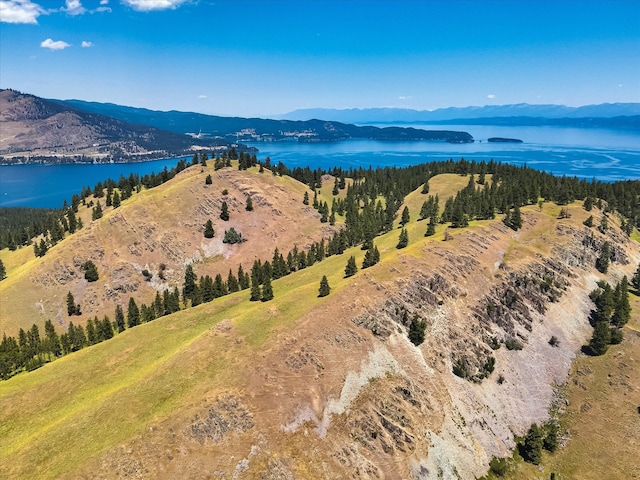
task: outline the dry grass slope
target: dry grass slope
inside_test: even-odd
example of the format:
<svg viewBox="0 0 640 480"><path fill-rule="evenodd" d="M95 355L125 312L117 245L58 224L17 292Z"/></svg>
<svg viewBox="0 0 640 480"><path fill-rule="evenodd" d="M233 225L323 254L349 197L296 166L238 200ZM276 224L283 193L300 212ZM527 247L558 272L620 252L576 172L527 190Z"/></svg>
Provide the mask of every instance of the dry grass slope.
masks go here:
<svg viewBox="0 0 640 480"><path fill-rule="evenodd" d="M505 456L513 447L513 433L522 435L531 423L545 420L555 384L564 382L576 353L589 334L587 296L597 277L592 265L596 253L583 248L582 214L575 205L572 219L557 220L554 206L523 208L524 228L515 233L498 221L475 222L470 228L451 232L454 240L442 242L442 225L437 235L426 239L416 213L409 225L410 245L397 251L398 229L376 239L382 262L347 279L342 277L348 256L355 255L360 267L364 252L357 247L274 282L275 299L269 302L248 302L248 291L235 294L128 330L114 339L70 355L30 373L20 375L0 384L0 476L8 478L188 478L280 479L285 478L476 478L484 473L492 456ZM192 231L216 208L221 185L238 204L230 205L243 235L252 225L262 241L273 241L282 249L312 240L319 223L316 213L301 209L296 226L283 225L283 215L275 215L275 224L262 224L254 217L241 215L242 196L250 189L278 208L271 194L280 195L298 209L306 187L287 180L251 172L219 171L214 181L215 195L207 193L200 170L186 173L165 188L149 191L108 216L87 232L101 239L120 239L128 248L137 237L157 243L168 227ZM482 383L471 383L452 374L455 359L482 363L488 354L496 357L496 370ZM611 279L634 270L640 258L638 244L624 239L614 225L608 235L631 262L611 265ZM535 274L546 269L556 277L560 297L537 311L533 302L540 300ZM488 302L498 302L506 288L516 289L521 297L515 313L492 319L486 315ZM418 348L408 341L403 312L419 315L426 323L426 341ZM525 345L524 350L490 349L486 344L489 333L501 339L516 334ZM431 181L431 192L444 200L464 178L447 177ZM186 212L179 206L193 198L211 199L212 210ZM158 222L146 237L131 235L140 217L148 227ZM330 296L318 299L319 280L325 274L332 289ZM175 243L196 250L201 242L195 233ZM273 247L254 243L249 255L271 254ZM198 263L198 270L222 262L223 255ZM130 249L119 247L119 259L130 258ZM558 348L547 344L552 334L561 339ZM415 191L406 201L422 204ZM158 213L174 218L166 227ZM177 258L194 258L190 250ZM111 230L112 224L133 226Z"/></svg>

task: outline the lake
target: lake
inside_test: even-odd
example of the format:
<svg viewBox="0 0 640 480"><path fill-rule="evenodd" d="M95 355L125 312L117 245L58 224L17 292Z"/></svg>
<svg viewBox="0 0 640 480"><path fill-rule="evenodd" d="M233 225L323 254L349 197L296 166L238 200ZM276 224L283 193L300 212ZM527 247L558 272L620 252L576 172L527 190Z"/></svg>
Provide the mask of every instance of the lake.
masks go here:
<svg viewBox="0 0 640 480"><path fill-rule="evenodd" d="M433 161L464 158L468 160L492 160L519 165L526 164L530 167L556 174L590 179L594 177L606 181L640 179L640 134L632 131L554 127L515 127L460 125L437 126L429 125L399 125L419 128L468 131L477 142L470 144L451 144L425 141L405 142L354 140L317 144L290 142L256 143L248 144L259 149L258 158L263 161L268 155L273 162L283 161L289 168L306 166L328 168L335 166L352 167L404 166ZM44 166L34 165L0 166L0 207L17 206L60 208L65 199L69 202L72 195L80 192L83 186L93 187L97 182L110 178L117 180L120 175L158 173L165 167L173 168L178 158L131 164L85 165L60 165ZM524 142L508 144L486 142L489 137L519 138Z"/></svg>

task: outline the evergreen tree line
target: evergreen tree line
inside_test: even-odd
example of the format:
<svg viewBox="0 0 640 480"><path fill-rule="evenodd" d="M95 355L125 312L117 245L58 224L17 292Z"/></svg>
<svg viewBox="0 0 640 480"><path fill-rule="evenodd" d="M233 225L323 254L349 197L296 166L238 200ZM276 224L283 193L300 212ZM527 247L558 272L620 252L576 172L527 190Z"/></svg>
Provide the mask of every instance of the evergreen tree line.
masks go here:
<svg viewBox="0 0 640 480"><path fill-rule="evenodd" d="M384 197L392 217L406 195L427 182L433 176L444 173L464 175L474 174L478 176L476 184L486 187L478 189L471 182L445 207L444 220L464 224L461 213L467 216L467 220L493 218L496 212L504 214L510 209L536 204L540 198L562 205L587 198L603 200L605 213L617 211L634 226L640 226L640 181L620 181L611 183L595 180L589 181L575 177L560 177L524 166L509 165L493 161L485 162L468 161L464 159L457 161L432 162L403 168L389 167L374 169L352 168L345 170L337 167L327 171L320 169L312 170L308 167L289 170L285 168L287 174L315 189L321 187L321 176L328 173L338 178L353 178L353 184L347 189L351 191L350 201L359 201L362 207L380 197ZM490 174L494 177L489 187L485 180L485 176Z"/></svg>

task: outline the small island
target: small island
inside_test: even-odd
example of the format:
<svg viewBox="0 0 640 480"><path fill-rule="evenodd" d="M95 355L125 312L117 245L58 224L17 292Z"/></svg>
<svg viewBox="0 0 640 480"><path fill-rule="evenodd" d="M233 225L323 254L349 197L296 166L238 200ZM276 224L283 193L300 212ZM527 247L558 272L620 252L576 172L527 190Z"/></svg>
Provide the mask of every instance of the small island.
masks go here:
<svg viewBox="0 0 640 480"><path fill-rule="evenodd" d="M510 138L498 137L490 137L492 138L488 138L488 142L493 143L523 143L523 141L519 139Z"/></svg>

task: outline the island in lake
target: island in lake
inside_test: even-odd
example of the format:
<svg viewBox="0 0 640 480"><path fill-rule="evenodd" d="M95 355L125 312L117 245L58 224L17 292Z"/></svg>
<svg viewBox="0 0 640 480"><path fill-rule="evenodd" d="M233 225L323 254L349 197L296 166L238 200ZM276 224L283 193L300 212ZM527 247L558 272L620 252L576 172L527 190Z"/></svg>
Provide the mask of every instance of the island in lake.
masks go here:
<svg viewBox="0 0 640 480"><path fill-rule="evenodd" d="M488 138L488 142L493 143L522 143L524 142L520 139L509 138L499 137L490 137L492 138Z"/></svg>

